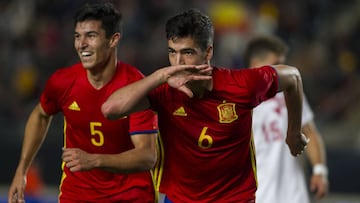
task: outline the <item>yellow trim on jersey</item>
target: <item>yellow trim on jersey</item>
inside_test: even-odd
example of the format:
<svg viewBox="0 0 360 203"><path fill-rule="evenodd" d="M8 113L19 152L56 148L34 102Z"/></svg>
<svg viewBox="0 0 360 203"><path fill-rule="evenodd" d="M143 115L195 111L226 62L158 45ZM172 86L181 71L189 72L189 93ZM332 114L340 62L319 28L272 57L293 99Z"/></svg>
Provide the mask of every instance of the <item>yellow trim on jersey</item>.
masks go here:
<svg viewBox="0 0 360 203"><path fill-rule="evenodd" d="M154 197L154 203L158 202L159 196L158 191L156 189L156 183L154 175L154 170L150 170L151 175L152 179L153 187L155 196Z"/></svg>
<svg viewBox="0 0 360 203"><path fill-rule="evenodd" d="M257 174L256 163L256 154L254 142L253 135L253 133L251 133L250 148L250 152L252 167L254 175L255 180L256 182L256 186L258 186Z"/></svg>
<svg viewBox="0 0 360 203"><path fill-rule="evenodd" d="M158 158L156 164L154 168L154 178L156 186L156 191L160 192L159 191L160 184L163 171L164 159L164 150L162 141L161 136L159 131L157 141L157 152Z"/></svg>
<svg viewBox="0 0 360 203"><path fill-rule="evenodd" d="M64 179L65 181L66 175L64 172L65 163L63 160L61 166L62 171L61 182L60 180L59 190L60 192L58 196L58 200L59 200L61 195L62 195L62 191L61 189ZM66 148L66 133L67 123L65 117L64 118L64 126L63 131L64 137L63 142L64 142L63 144L63 148Z"/></svg>
<svg viewBox="0 0 360 203"><path fill-rule="evenodd" d="M252 166L255 179L256 183L256 186L258 186L257 174L256 161L256 152L255 147L256 147L254 143L254 137L252 125L251 126L251 130L250 147L250 153ZM251 111L251 116L253 115L253 111Z"/></svg>

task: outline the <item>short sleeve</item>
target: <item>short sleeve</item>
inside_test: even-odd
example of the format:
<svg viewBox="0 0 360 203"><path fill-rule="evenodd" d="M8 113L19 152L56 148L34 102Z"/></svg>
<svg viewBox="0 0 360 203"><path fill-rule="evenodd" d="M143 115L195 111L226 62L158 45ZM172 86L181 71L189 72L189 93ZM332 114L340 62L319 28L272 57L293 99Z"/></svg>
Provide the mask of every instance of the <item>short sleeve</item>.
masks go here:
<svg viewBox="0 0 360 203"><path fill-rule="evenodd" d="M59 104L59 98L61 94L56 74L55 72L47 81L45 85L45 87L40 97L40 102L42 107L47 114L51 115L55 114L61 110L61 108Z"/></svg>
<svg viewBox="0 0 360 203"><path fill-rule="evenodd" d="M276 71L273 67L269 66L262 66L264 67L257 68L247 69L248 71L245 77L246 77L247 85L252 96L252 100L253 106L257 106L258 105L262 102L266 100L275 96L278 90L278 76Z"/></svg>
<svg viewBox="0 0 360 203"><path fill-rule="evenodd" d="M144 134L157 133L158 128L157 123L157 115L151 110L144 110L146 111L137 112L130 115L130 124L129 133L130 135L139 134Z"/></svg>

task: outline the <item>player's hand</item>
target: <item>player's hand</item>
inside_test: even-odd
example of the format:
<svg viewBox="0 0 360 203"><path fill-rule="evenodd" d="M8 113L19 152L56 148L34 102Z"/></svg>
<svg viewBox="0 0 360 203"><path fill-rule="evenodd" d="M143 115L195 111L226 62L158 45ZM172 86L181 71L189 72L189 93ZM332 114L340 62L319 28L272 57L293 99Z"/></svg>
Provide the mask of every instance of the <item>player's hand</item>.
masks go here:
<svg viewBox="0 0 360 203"><path fill-rule="evenodd" d="M65 163L65 166L69 168L69 170L73 172L80 171L84 171L89 170L95 168L96 165L95 160L95 155L91 154L88 153L80 149L76 148L63 148L62 159Z"/></svg>
<svg viewBox="0 0 360 203"><path fill-rule="evenodd" d="M194 81L207 80L211 80L212 78L211 73L212 75L212 67L206 64L202 65L195 66L191 65L187 65L171 66L166 68L166 73L167 83L172 87L178 89L178 90L183 92L190 97L193 97L193 92L185 85L189 82Z"/></svg>
<svg viewBox="0 0 360 203"><path fill-rule="evenodd" d="M8 196L8 203L23 203L25 202L24 197L24 192L26 185L26 176L22 175L22 173L18 172L16 172L15 176L9 189Z"/></svg>
<svg viewBox="0 0 360 203"><path fill-rule="evenodd" d="M295 156L301 155L306 147L310 140L302 133L299 132L299 133L292 134L288 132L286 139L286 143L287 143L289 148L292 155Z"/></svg>
<svg viewBox="0 0 360 203"><path fill-rule="evenodd" d="M322 175L318 174L319 175L314 174L311 176L310 185L310 189L315 195L316 199L322 199L328 192L328 188L329 188L327 176Z"/></svg>

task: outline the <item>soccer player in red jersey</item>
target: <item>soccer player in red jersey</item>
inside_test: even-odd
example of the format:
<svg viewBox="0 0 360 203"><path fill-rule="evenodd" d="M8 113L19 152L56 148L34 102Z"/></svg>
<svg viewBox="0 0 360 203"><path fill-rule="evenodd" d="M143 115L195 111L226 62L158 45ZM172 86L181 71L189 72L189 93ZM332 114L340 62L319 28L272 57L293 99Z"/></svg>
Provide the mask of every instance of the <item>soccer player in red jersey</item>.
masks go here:
<svg viewBox="0 0 360 203"><path fill-rule="evenodd" d="M144 77L135 67L122 62L117 59L117 48L121 35L121 15L111 4L105 3L98 4L86 4L75 15L74 45L81 62L68 67L57 70L48 80L39 102L30 115L26 125L20 161L9 190L8 202L24 202L24 190L26 183L26 177L29 167L46 136L48 127L54 114L62 112L64 116L64 151L62 156L63 162L62 168L63 172L60 185L59 203L82 202L127 202L150 203L155 202L155 190L150 171L156 162L156 147L157 125L155 114L150 110L139 112L111 121L105 118L101 111L101 106L109 95L117 89ZM116 162L116 169L110 166Z"/></svg>
<svg viewBox="0 0 360 203"><path fill-rule="evenodd" d="M267 66L255 69L246 69L238 70L219 67L213 67L209 64L213 54L213 27L209 17L194 9L190 9L171 18L167 21L166 28L170 66L158 70L141 80L131 84L114 92L102 106L102 111L107 118L112 119L124 116L131 112L150 108L158 113L158 124L164 152L164 159L159 174L162 174L159 191L166 194L166 202L230 202L251 203L255 202L255 192L257 187L255 157L251 133L252 117L252 109L265 100L274 96L278 91L283 90L285 95L287 107L289 111L289 121L287 140L292 155L301 154L308 141L301 131L302 87L301 77L297 68L285 65Z"/></svg>

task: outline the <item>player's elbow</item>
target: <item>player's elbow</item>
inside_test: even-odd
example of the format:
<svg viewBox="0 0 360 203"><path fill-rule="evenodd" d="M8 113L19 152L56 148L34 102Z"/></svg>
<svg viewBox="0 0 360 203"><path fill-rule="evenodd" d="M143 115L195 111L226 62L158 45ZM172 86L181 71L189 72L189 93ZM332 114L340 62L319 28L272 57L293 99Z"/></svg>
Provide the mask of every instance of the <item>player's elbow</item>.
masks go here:
<svg viewBox="0 0 360 203"><path fill-rule="evenodd" d="M289 88L294 87L297 89L299 89L299 87L302 87L302 82L301 75L298 69L294 67L291 67L290 75L290 79L291 81L289 86L291 87Z"/></svg>
<svg viewBox="0 0 360 203"><path fill-rule="evenodd" d="M143 158L139 159L138 165L136 170L137 172L148 171L154 169L155 165L157 161L157 155L156 151L145 150L147 151L142 151L142 157Z"/></svg>
<svg viewBox="0 0 360 203"><path fill-rule="evenodd" d="M144 162L144 166L143 164L144 170L150 170L154 168L157 161L157 157L156 153L154 154L150 154Z"/></svg>
<svg viewBox="0 0 360 203"><path fill-rule="evenodd" d="M281 65L278 70L279 76L279 90L282 91L291 89L296 88L296 89L302 86L302 82L301 75L299 71L296 67Z"/></svg>
<svg viewBox="0 0 360 203"><path fill-rule="evenodd" d="M123 117L123 111L122 113L121 108L119 108L111 103L111 102L106 101L101 107L102 114L103 114L105 118L112 120L117 119L121 117Z"/></svg>

